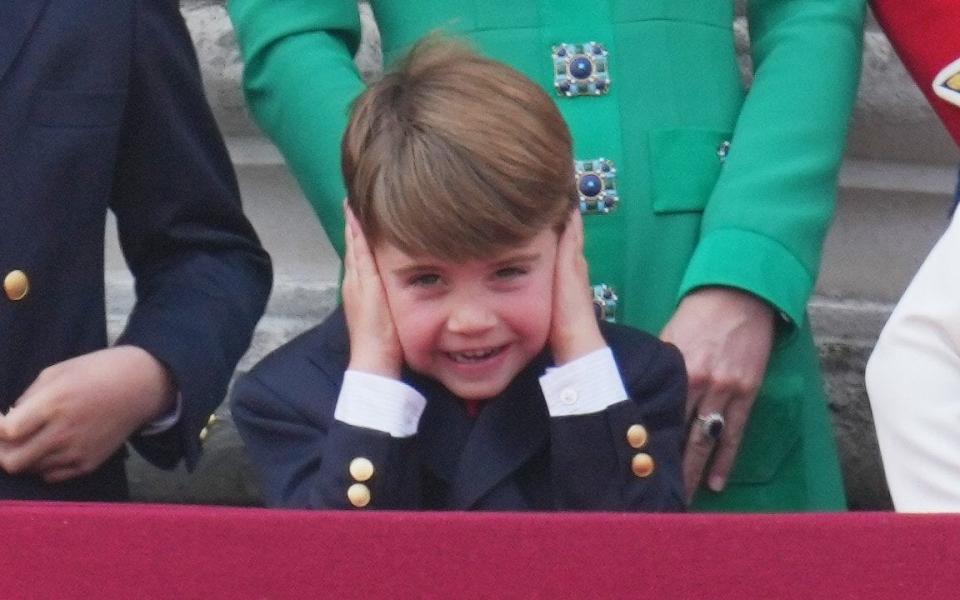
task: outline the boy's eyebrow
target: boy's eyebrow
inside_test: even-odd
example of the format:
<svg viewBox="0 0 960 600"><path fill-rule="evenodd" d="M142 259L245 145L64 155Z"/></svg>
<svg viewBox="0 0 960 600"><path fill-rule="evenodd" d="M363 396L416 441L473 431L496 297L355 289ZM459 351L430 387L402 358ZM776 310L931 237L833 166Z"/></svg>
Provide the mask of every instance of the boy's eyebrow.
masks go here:
<svg viewBox="0 0 960 600"><path fill-rule="evenodd" d="M541 258L541 252L531 252L526 254L521 254L511 255L501 260L495 262L493 266L499 266L512 263L524 263L535 262Z"/></svg>
<svg viewBox="0 0 960 600"><path fill-rule="evenodd" d="M396 276L401 277L425 271L437 271L442 270L441 264L426 262L415 262L392 270L391 273ZM539 252L529 252L531 253L511 255L492 263L493 268L499 268L505 265L516 263L529 263L538 261L543 254Z"/></svg>
<svg viewBox="0 0 960 600"><path fill-rule="evenodd" d="M440 266L427 262L418 262L416 263L408 264L399 268L392 270L393 274L401 277L410 274L426 271L433 271L440 270Z"/></svg>

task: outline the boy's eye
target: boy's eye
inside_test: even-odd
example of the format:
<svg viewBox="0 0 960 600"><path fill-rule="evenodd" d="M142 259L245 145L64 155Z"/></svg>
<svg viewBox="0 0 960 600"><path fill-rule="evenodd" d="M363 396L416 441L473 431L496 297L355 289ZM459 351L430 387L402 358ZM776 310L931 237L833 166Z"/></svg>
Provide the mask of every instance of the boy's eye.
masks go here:
<svg viewBox="0 0 960 600"><path fill-rule="evenodd" d="M512 279L517 278L526 274L527 273L527 269L519 267L506 267L508 268L503 268L496 271L497 278L502 279Z"/></svg>
<svg viewBox="0 0 960 600"><path fill-rule="evenodd" d="M408 284L419 287L428 287L436 285L440 282L440 277L438 274L428 273L414 276L410 280Z"/></svg>

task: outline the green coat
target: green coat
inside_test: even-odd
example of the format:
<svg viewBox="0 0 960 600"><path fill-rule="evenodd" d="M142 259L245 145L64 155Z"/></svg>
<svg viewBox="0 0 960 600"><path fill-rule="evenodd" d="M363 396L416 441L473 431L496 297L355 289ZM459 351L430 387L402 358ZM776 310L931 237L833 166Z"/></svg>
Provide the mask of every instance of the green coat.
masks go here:
<svg viewBox="0 0 960 600"><path fill-rule="evenodd" d="M805 310L817 276L822 244L833 212L837 175L859 73L864 0L753 0L748 14L755 78L748 94L743 87L734 49L734 0L417 0L373 0L386 64L425 33L439 29L468 37L485 54L507 62L551 91L573 131L577 159L607 158L615 163L620 204L612 213L586 216L587 253L593 282L612 285L619 297L618 321L658 333L684 295L701 286L722 285L748 290L776 307L784 319L728 490L719 495L703 490L695 505L702 510L827 510L844 508L843 488L816 355ZM316 210L335 248L343 252L339 145L350 101L364 88L351 58L359 43L360 26L355 0L232 0L228 4L246 63L245 89L256 118L280 148ZM554 91L554 46L598 42L607 50L610 84L604 95L565 97Z"/></svg>

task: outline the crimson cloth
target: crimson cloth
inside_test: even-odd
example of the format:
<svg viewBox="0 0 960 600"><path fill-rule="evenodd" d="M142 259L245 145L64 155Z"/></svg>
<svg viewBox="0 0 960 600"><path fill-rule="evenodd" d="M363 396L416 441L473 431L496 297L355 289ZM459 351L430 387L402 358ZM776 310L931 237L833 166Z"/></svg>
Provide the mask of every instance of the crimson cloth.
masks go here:
<svg viewBox="0 0 960 600"><path fill-rule="evenodd" d="M871 0L873 12L906 67L956 142L960 145L960 108L936 96L932 88L933 79L947 65L960 58L960 0Z"/></svg>
<svg viewBox="0 0 960 600"><path fill-rule="evenodd" d="M188 506L31 503L0 502L2 598L342 598L576 598L845 599L956 598L960 585L960 516L877 513L754 515L565 513L519 513L294 511Z"/></svg>

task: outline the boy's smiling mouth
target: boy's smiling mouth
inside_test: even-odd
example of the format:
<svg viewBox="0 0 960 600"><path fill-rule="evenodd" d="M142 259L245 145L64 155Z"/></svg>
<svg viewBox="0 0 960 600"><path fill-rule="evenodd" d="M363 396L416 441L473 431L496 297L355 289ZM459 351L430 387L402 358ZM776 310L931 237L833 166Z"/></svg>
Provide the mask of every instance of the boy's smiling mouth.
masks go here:
<svg viewBox="0 0 960 600"><path fill-rule="evenodd" d="M459 364L474 364L488 360L500 354L506 349L507 345L454 352L446 351L442 353L450 360Z"/></svg>

